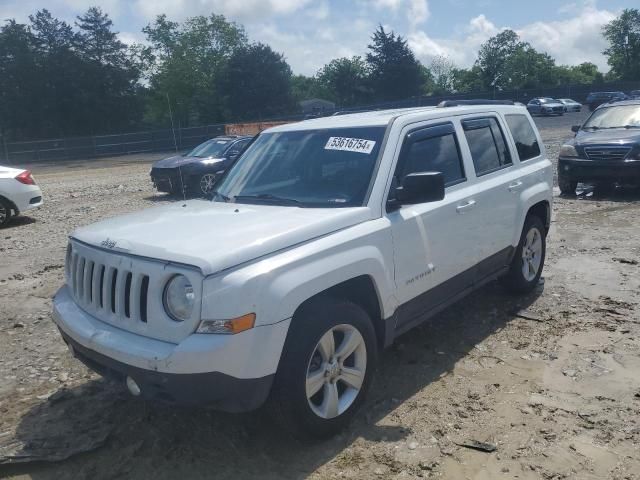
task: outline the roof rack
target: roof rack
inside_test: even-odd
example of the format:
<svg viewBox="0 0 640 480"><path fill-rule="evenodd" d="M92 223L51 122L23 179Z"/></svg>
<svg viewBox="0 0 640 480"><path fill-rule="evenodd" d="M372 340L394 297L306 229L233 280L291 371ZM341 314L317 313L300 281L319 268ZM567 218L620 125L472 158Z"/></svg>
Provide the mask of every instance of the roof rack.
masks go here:
<svg viewBox="0 0 640 480"><path fill-rule="evenodd" d="M436 106L439 108L443 108L459 106L482 105L514 105L514 102L511 100L499 100L477 99L471 100L446 100L441 102Z"/></svg>

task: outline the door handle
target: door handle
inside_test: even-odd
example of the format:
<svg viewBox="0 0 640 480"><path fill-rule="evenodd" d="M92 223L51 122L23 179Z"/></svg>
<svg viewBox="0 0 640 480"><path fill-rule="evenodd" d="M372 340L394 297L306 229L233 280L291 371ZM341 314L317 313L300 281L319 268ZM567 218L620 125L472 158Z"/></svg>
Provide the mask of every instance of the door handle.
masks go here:
<svg viewBox="0 0 640 480"><path fill-rule="evenodd" d="M510 192L515 192L519 190L519 187L521 187L523 183L523 182L518 180L510 184L509 184L508 188Z"/></svg>
<svg viewBox="0 0 640 480"><path fill-rule="evenodd" d="M475 200L469 200L464 203L457 206L456 209L457 212L462 214L469 210L470 210L475 206L476 202Z"/></svg>

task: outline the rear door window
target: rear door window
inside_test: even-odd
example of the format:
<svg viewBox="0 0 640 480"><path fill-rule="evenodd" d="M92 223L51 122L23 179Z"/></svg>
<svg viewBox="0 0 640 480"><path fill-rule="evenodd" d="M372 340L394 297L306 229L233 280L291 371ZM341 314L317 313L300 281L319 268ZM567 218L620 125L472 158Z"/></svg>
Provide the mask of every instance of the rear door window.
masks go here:
<svg viewBox="0 0 640 480"><path fill-rule="evenodd" d="M501 129L497 121L494 117L486 117L463 120L462 124L469 147L474 165L477 176L487 174L512 164L511 156Z"/></svg>
<svg viewBox="0 0 640 480"><path fill-rule="evenodd" d="M520 161L524 161L538 156L542 153L534 130L527 116L519 114L509 114L505 116L506 122L514 140Z"/></svg>

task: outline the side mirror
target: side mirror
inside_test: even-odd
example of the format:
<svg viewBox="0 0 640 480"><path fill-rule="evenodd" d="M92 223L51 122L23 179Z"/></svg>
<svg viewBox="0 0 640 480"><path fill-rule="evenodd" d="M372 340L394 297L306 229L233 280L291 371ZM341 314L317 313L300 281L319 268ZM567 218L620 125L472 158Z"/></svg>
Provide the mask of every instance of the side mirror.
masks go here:
<svg viewBox="0 0 640 480"><path fill-rule="evenodd" d="M581 126L579 125L574 125L571 127L571 131L575 133L576 133L580 130Z"/></svg>
<svg viewBox="0 0 640 480"><path fill-rule="evenodd" d="M238 150L233 150L229 152L227 156L230 160L236 160L238 157L240 153L240 151Z"/></svg>
<svg viewBox="0 0 640 480"><path fill-rule="evenodd" d="M443 199L445 195L444 175L440 172L419 172L407 175L402 182L402 186L395 188L395 202L398 204L414 204L432 202L438 201Z"/></svg>

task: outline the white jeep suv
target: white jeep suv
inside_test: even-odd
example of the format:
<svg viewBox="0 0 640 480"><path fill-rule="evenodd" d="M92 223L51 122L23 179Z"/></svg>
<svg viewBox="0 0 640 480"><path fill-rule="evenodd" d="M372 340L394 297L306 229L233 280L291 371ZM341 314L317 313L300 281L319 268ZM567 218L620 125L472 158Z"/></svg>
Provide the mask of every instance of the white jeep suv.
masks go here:
<svg viewBox="0 0 640 480"><path fill-rule="evenodd" d="M322 437L340 430L363 402L379 351L403 333L492 279L501 278L510 290L526 293L536 286L542 272L552 199L552 168L534 124L525 108L498 102L460 105L448 103L438 107L380 111L317 119L271 128L258 136L220 182L211 199L182 202L110 219L75 231L70 238L66 262L66 283L54 297L54 319L73 354L99 373L122 380L133 394L186 404L207 404L225 411L246 411L267 403L293 434Z"/></svg>

